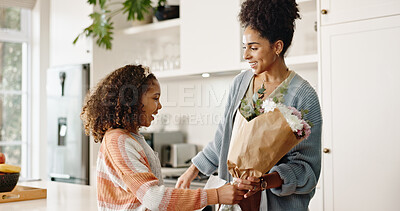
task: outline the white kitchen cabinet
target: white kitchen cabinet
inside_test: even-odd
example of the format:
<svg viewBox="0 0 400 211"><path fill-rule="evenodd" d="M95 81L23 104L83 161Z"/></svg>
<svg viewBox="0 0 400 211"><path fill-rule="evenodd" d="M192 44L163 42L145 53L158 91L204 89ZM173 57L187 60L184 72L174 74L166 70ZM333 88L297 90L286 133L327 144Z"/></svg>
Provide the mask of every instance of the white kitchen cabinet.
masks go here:
<svg viewBox="0 0 400 211"><path fill-rule="evenodd" d="M241 3L237 0L208 0L198 1L182 0L180 5L182 22L181 29L181 64L182 71L189 72L212 72L238 69L240 61L241 44L240 31L240 25L238 21L238 15Z"/></svg>
<svg viewBox="0 0 400 211"><path fill-rule="evenodd" d="M93 9L86 1L76 0L71 0L67 1L63 0L51 0L50 5L50 49L50 67L62 65L79 64L92 62L92 39L82 36L74 46L73 42L77 35L83 31L83 29L91 24L89 16Z"/></svg>
<svg viewBox="0 0 400 211"><path fill-rule="evenodd" d="M393 15L400 14L400 0L349 0L321 0L320 9L321 15L321 21L322 25L328 25L332 24L348 22L352 21L369 19L373 18Z"/></svg>
<svg viewBox="0 0 400 211"><path fill-rule="evenodd" d="M400 68L400 15L360 21L321 27L322 104L324 121L323 130L324 164L323 183L325 211L359 210L398 210L398 195L400 167L400 141L396 132L400 126L400 113L397 111L400 107L399 89Z"/></svg>
<svg viewBox="0 0 400 211"><path fill-rule="evenodd" d="M139 63L149 66L158 78L180 78L192 75L199 75L204 72L213 73L220 73L237 74L240 70L249 68L242 58L242 38L241 29L238 19L238 14L240 10L241 0L212 1L208 0L210 2L180 1L180 19L169 20L141 26L136 26L116 30L113 45L112 51L106 51L94 45L94 68L101 73L105 73L120 66L131 63ZM301 19L296 21L296 30L293 43L287 54L286 61L289 68L297 71L317 88L318 81L317 66L319 57L317 51L317 33L315 29L316 18L316 0L299 0ZM170 44L174 45L171 57L171 48L167 48Z"/></svg>

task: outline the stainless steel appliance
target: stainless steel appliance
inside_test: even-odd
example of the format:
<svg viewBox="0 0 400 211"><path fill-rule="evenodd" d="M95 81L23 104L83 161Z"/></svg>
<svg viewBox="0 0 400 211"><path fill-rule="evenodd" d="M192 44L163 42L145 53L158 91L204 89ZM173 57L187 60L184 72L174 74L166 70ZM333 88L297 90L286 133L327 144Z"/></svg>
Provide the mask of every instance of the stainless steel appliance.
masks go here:
<svg viewBox="0 0 400 211"><path fill-rule="evenodd" d="M47 120L48 164L48 172L49 178L53 181L59 181L89 185L89 137L84 134L84 130L80 115L84 98L89 89L89 64L82 64L80 65L72 65L56 67L48 69L47 74Z"/></svg>
<svg viewBox="0 0 400 211"><path fill-rule="evenodd" d="M176 168L183 167L187 167L191 165L191 160L197 153L197 149L196 145L187 143L181 143L177 144L172 144L170 147L169 161L167 163L171 165L172 167Z"/></svg>
<svg viewBox="0 0 400 211"><path fill-rule="evenodd" d="M179 131L165 131L163 132L143 132L141 133L144 137L146 141L158 155L159 158L162 166L165 167L172 167L169 163L170 157L171 144L185 143L184 142L184 138L185 138L183 133Z"/></svg>

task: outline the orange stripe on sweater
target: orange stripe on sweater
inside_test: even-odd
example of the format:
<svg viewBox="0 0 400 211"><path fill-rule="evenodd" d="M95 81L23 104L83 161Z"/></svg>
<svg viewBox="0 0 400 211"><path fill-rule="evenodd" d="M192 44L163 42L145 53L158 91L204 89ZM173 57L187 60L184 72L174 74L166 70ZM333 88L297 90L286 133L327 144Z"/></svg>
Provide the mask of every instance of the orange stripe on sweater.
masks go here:
<svg viewBox="0 0 400 211"><path fill-rule="evenodd" d="M106 155L102 152L100 151L98 155L98 159L100 159L99 161L104 163L100 164L101 165L105 164L107 166L103 166L103 168L108 168L109 172L111 172L112 175L117 176L118 176L118 174L115 170L113 165L110 161L110 160L105 158Z"/></svg>
<svg viewBox="0 0 400 211"><path fill-rule="evenodd" d="M136 172L138 171L135 167L130 161L127 154L125 145L126 141L136 141L126 130L118 129L114 129L116 130L109 131L106 133L105 138L105 146L110 154L112 158L113 162L118 163L118 167L119 167L121 171L125 172L126 171L132 171ZM148 162L147 158L142 148L140 149L142 150L138 151L140 156L139 161L141 161L147 168L149 172L150 170L150 166Z"/></svg>
<svg viewBox="0 0 400 211"><path fill-rule="evenodd" d="M98 193L98 200L101 201L114 204L119 205L125 204L140 203L135 196L131 193L126 192L125 190L120 187L115 187L115 185L111 181L101 178L98 177L97 191Z"/></svg>

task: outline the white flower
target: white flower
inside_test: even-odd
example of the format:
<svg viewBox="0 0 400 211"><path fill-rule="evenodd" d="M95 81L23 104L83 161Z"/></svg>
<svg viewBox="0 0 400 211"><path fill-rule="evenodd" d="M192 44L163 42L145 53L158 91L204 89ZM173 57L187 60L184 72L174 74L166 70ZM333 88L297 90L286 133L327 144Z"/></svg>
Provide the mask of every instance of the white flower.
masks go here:
<svg viewBox="0 0 400 211"><path fill-rule="evenodd" d="M304 126L301 119L299 119L296 115L292 114L294 112L285 105L281 103L275 103L272 99L268 98L263 102L262 107L264 109L264 113L267 113L274 110L276 108L278 108L288 123L291 128L293 132L296 132L303 129L303 125Z"/></svg>
<svg viewBox="0 0 400 211"><path fill-rule="evenodd" d="M296 132L303 129L303 126L302 122L297 116L293 115L289 115L288 117L285 117L287 121L293 132Z"/></svg>
<svg viewBox="0 0 400 211"><path fill-rule="evenodd" d="M293 132L297 132L298 130L302 130L303 128L302 120L297 117L297 116L292 114L293 111L286 106L282 104L278 104L278 107L280 111L283 115L291 128Z"/></svg>
<svg viewBox="0 0 400 211"><path fill-rule="evenodd" d="M274 110L277 106L277 104L271 99L269 98L267 99L263 102L262 107L264 109L264 113L267 113Z"/></svg>

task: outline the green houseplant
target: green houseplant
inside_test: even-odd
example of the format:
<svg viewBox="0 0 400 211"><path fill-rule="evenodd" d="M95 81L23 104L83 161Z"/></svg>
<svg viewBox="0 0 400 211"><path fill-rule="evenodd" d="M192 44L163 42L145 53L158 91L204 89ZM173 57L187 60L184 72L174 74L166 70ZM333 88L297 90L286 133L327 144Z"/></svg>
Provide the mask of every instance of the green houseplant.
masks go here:
<svg viewBox="0 0 400 211"><path fill-rule="evenodd" d="M89 15L92 20L92 24L84 29L75 39L72 44L76 43L80 36L84 35L87 37L91 36L96 39L96 43L99 47L103 47L107 49L107 50L111 50L112 46L113 34L113 23L112 18L116 15L121 12L126 15L128 21L139 20L143 20L145 14L150 12L152 9L151 0L125 0L121 1L103 0L87 0L88 3L95 6L99 4L99 11L95 11ZM158 7L164 6L167 0L158 0ZM110 9L111 5L116 5L115 9Z"/></svg>

